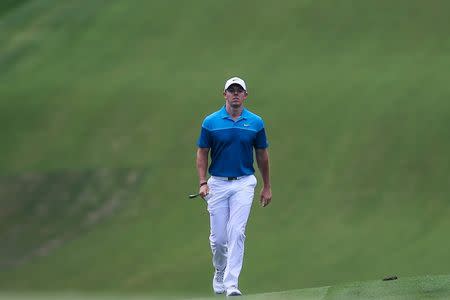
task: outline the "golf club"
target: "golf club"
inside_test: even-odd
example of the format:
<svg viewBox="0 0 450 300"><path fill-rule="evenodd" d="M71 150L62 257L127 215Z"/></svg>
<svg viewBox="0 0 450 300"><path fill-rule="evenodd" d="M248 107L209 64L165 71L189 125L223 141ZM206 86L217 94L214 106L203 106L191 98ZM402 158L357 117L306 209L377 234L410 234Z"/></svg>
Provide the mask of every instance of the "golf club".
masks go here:
<svg viewBox="0 0 450 300"><path fill-rule="evenodd" d="M198 193L196 194L190 194L189 197L188 195L189 199L193 199L199 196L201 194Z"/></svg>

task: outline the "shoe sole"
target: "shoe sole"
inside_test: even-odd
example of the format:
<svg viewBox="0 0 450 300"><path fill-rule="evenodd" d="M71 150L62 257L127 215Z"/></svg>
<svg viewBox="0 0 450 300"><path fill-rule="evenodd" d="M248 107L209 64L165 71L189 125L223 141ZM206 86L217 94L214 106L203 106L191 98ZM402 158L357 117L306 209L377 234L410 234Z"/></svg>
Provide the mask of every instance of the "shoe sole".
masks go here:
<svg viewBox="0 0 450 300"><path fill-rule="evenodd" d="M242 294L234 292L228 295L227 296L227 297L232 296L242 296Z"/></svg>

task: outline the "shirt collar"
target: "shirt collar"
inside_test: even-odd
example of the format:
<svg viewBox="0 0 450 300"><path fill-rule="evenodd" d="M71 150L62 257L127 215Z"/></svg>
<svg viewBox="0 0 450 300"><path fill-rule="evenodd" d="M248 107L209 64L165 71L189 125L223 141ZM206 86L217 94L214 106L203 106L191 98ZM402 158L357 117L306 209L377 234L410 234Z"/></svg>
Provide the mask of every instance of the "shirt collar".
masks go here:
<svg viewBox="0 0 450 300"><path fill-rule="evenodd" d="M224 119L226 118L232 120L231 116L228 113L226 109L226 108L225 104L220 111L220 117ZM247 119L249 114L246 108L244 107L240 117L237 120Z"/></svg>

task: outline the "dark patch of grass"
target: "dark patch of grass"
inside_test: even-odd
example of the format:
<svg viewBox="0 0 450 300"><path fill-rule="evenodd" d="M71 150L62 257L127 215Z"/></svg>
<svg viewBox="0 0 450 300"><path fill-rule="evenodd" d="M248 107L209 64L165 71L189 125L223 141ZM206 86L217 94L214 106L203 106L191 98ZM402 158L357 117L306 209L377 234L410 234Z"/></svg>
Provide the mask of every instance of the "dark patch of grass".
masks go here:
<svg viewBox="0 0 450 300"><path fill-rule="evenodd" d="M32 1L30 0L4 0L0 1L0 18L4 15L15 9L29 1Z"/></svg>
<svg viewBox="0 0 450 300"><path fill-rule="evenodd" d="M120 169L116 170L104 169L97 170L65 171L42 173L28 173L14 176L0 177L0 242L2 246L0 250L0 269L18 266L30 261L37 256L48 256L52 251L90 229L95 225L113 216L120 210L127 206L128 201L138 187L145 170Z"/></svg>

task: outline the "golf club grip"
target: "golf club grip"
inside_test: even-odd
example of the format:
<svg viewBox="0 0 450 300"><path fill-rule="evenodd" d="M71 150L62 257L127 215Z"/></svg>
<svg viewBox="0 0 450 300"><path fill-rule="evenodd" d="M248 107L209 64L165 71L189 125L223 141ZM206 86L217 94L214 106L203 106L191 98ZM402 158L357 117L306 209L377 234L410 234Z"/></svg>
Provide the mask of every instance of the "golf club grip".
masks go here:
<svg viewBox="0 0 450 300"><path fill-rule="evenodd" d="M188 196L190 198L188 199L192 199L197 197L201 194L192 194Z"/></svg>

